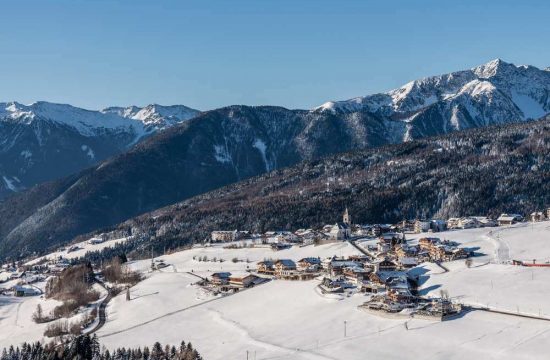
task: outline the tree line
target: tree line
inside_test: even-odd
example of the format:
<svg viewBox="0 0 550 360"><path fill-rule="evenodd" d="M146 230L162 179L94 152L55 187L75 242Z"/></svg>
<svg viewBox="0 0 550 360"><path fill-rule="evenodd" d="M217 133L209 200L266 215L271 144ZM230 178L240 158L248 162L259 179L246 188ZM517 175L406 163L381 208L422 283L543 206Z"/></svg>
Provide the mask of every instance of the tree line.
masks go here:
<svg viewBox="0 0 550 360"><path fill-rule="evenodd" d="M142 348L117 348L110 351L101 345L95 333L93 336L85 335L76 337L68 343L56 346L52 343L43 346L40 342L30 343L23 343L21 346L5 348L1 351L0 360L63 360L67 359L78 360L201 360L203 359L196 349L195 350L190 342L186 343L182 341L179 346L162 346L158 341L150 348L146 346Z"/></svg>

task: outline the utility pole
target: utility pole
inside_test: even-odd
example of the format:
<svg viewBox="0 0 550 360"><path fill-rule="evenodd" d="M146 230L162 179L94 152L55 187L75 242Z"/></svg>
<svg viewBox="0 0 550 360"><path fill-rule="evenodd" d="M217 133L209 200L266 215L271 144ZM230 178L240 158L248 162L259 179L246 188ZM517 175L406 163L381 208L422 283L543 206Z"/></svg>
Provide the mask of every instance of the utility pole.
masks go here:
<svg viewBox="0 0 550 360"><path fill-rule="evenodd" d="M151 245L151 269L153 272L154 268L154 258L153 245Z"/></svg>
<svg viewBox="0 0 550 360"><path fill-rule="evenodd" d="M347 337L347 322L348 321L344 320L344 337Z"/></svg>

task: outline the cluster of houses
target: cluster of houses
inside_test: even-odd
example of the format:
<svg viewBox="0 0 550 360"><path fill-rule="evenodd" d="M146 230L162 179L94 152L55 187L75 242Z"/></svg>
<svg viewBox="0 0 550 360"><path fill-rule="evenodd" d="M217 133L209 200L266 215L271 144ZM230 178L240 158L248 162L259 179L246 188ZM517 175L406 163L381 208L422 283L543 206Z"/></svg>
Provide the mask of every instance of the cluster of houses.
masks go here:
<svg viewBox="0 0 550 360"><path fill-rule="evenodd" d="M496 219L485 216L473 216L450 218L446 220L439 219L419 220L404 220L396 224L381 224L367 225L353 224L348 209L346 208L341 221L334 224L326 225L319 229L299 229L295 231L269 231L262 234L253 234L247 231L234 230L230 231L213 231L208 242L213 243L224 243L242 240L254 240L266 246L270 246L275 250L282 250L293 244L307 245L317 243L350 240L366 236L377 237L385 233L414 233L439 232L448 230L486 227L505 226L528 220L535 222L550 219L550 208L543 211L532 212L528 218L518 214L503 213Z"/></svg>
<svg viewBox="0 0 550 360"><path fill-rule="evenodd" d="M48 276L58 274L70 265L69 260L62 258L50 260L45 260L39 263L32 265L18 266L15 264L3 264L0 271L0 293L4 295L11 295L20 297L40 295L41 291L31 284L39 282L45 281ZM2 286L3 283L7 285Z"/></svg>

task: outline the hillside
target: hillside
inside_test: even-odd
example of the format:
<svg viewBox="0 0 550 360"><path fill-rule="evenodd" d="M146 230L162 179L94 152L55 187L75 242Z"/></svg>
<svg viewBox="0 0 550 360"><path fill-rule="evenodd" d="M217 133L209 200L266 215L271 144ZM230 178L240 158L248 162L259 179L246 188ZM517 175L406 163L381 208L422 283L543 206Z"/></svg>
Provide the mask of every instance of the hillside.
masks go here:
<svg viewBox="0 0 550 360"><path fill-rule="evenodd" d="M208 237L211 230L234 229L255 231L278 230L290 230L336 222L347 205L356 223L382 223L418 218L445 218L457 216L480 215L498 216L501 212L516 212L525 214L548 207L550 203L550 118L541 121L468 131L396 145L341 154L316 161L307 161L290 168L276 171L226 187L124 222L118 227L143 235L146 240L154 236L153 244L160 250L174 248L193 242L199 242ZM137 242L129 247L139 249L141 245Z"/></svg>
<svg viewBox="0 0 550 360"><path fill-rule="evenodd" d="M533 67L517 66L499 60L468 70L416 81L392 92L360 98L362 106L326 106L310 111L268 106L232 106L205 112L191 120L178 124L140 143L128 151L68 179L41 185L36 189L16 195L0 204L0 213L9 214L11 208L21 209L17 216L8 220L0 219L0 249L9 248L12 254L25 250L38 250L67 241L77 235L115 224L133 217L226 185L268 172L337 153L398 143L428 136L440 135L457 130L528 120L534 113L526 112L525 101L542 112L549 111L550 79L548 73ZM108 115L116 114L143 121L150 110L112 108L104 111ZM451 114L438 111L448 106L470 110ZM468 91L473 82L484 82L476 91ZM389 205L384 211L397 212ZM373 106L373 101L381 98L385 99ZM156 119L149 117L149 124L155 124ZM522 104L514 94L521 94ZM388 96L393 100L384 106ZM166 114L178 113L173 109ZM441 204L437 202L432 205L436 208Z"/></svg>

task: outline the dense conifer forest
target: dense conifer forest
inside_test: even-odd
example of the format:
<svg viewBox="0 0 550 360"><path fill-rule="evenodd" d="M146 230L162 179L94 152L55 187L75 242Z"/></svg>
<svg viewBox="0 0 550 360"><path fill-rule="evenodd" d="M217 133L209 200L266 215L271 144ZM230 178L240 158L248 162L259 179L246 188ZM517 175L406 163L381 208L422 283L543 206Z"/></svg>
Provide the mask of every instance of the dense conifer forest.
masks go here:
<svg viewBox="0 0 550 360"><path fill-rule="evenodd" d="M5 348L1 351L0 360L63 360L67 359L76 360L201 360L203 359L197 351L190 343L181 342L180 346L172 346L168 345L164 346L157 342L151 347L137 348L118 348L110 351L102 347L96 336L83 335L75 338L70 342L60 346L48 345L43 345L39 342L33 343L23 343L21 346Z"/></svg>

